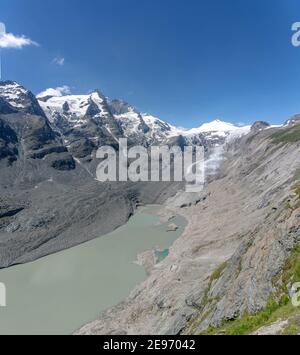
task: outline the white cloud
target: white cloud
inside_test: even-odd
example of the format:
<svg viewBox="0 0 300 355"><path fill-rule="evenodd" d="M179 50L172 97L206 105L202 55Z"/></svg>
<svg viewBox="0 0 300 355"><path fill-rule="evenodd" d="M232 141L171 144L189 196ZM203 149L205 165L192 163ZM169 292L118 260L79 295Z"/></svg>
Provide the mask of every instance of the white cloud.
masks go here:
<svg viewBox="0 0 300 355"><path fill-rule="evenodd" d="M63 57L55 57L52 62L52 63L57 65L62 66L65 64L65 58Z"/></svg>
<svg viewBox="0 0 300 355"><path fill-rule="evenodd" d="M38 43L35 42L28 38L23 35L19 36L17 36L11 33L3 33L0 37L0 48L4 48L9 49L11 48L16 49L21 49L25 46L33 45L38 47Z"/></svg>
<svg viewBox="0 0 300 355"><path fill-rule="evenodd" d="M65 85L60 87L54 88L49 88L42 92L37 95L37 98L40 98L48 96L62 97L62 96L71 94L71 90L69 86Z"/></svg>

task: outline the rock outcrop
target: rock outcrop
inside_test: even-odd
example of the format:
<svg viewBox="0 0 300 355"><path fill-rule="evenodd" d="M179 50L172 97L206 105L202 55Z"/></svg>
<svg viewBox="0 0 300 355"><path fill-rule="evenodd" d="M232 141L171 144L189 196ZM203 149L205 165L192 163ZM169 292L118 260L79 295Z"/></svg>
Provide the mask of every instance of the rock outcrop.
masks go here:
<svg viewBox="0 0 300 355"><path fill-rule="evenodd" d="M300 123L300 114L296 114L298 115L295 115L288 120L285 124L285 125L290 126L292 126L296 124Z"/></svg>
<svg viewBox="0 0 300 355"><path fill-rule="evenodd" d="M256 133L262 130L266 129L270 127L270 124L266 122L262 121L257 121L252 125L251 130L252 133Z"/></svg>

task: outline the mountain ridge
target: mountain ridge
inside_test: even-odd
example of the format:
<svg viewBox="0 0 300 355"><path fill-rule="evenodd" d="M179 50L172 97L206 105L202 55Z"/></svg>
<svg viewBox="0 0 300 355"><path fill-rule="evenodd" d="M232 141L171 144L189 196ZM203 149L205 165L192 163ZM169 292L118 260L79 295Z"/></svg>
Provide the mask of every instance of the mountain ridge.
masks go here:
<svg viewBox="0 0 300 355"><path fill-rule="evenodd" d="M148 118L148 123L155 123L155 121L160 122L161 124L166 126L170 133L170 136L181 135L190 135L202 133L213 132L228 132L236 130L244 126L237 125L223 121L218 119L208 123L203 123L200 127L189 129L174 126L148 113L141 112L136 108L123 100L115 99L111 99L102 95L107 101L111 106L113 114L117 116L120 120L122 119L130 118L125 116L126 114L137 115L139 116L138 119L143 118L141 119ZM43 96L38 96L38 99L42 101L42 106L47 106L45 105L49 100L51 105L51 99L58 98L61 104L73 99L84 100L88 97L92 98L91 97L92 93L97 92L97 89L91 93L86 95L64 95L54 96L48 97L45 101ZM84 116L84 112L80 112L81 115ZM46 92L51 89L49 89L44 92ZM243 127L249 127L248 125Z"/></svg>
<svg viewBox="0 0 300 355"><path fill-rule="evenodd" d="M237 137L248 133L252 127L248 126L241 127L233 124L220 121L214 121L194 129L187 129L176 127L150 114L141 112L133 106L123 100L107 98L99 89L83 95L72 95L67 88L55 89L48 89L35 97L31 92L14 81L6 81L0 83L0 104L6 112L19 112L27 114L34 114L45 118L56 136L61 139L63 144L77 162L78 158L84 165L92 165L88 169L95 170L95 156L98 148L105 145L117 147L118 139L127 137L129 146L141 145L147 148L153 145L173 145L180 141L184 145L198 145L203 146L207 152L214 147L222 145L230 137Z"/></svg>

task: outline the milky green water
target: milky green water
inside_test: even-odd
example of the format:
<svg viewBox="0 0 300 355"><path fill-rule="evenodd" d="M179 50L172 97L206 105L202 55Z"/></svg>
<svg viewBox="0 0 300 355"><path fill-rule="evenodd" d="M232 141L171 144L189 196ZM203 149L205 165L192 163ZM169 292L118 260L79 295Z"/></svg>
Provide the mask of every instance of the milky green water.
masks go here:
<svg viewBox="0 0 300 355"><path fill-rule="evenodd" d="M24 335L37 334L70 334L86 323L95 319L103 311L117 304L126 298L134 287L146 279L146 274L143 268L135 264L137 254L143 251L154 249L161 250L166 257L167 250L182 233L186 223L181 216L171 221L181 227L175 232L166 232L168 224L160 224L158 216L152 215L155 207L151 206L137 213L126 225L107 235L82 245L73 248L41 259L31 263L14 267L0 271L0 281L6 285L7 293L7 308L0 308L0 334L19 334Z"/></svg>

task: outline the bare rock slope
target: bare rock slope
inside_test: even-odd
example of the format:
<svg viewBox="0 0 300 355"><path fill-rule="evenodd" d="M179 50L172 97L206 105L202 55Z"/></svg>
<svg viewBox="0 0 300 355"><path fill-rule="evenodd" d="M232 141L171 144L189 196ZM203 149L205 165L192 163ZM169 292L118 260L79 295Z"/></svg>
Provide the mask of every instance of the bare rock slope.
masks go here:
<svg viewBox="0 0 300 355"><path fill-rule="evenodd" d="M187 334L216 333L241 334L253 332L266 323L277 320L277 315L284 318L297 311L290 303L289 295L292 283L300 278L299 268L300 216L300 143L299 124L291 127L271 128L256 131L227 145L223 162L218 175L196 199L194 195L183 197L179 194L168 202L165 208L174 213L178 212L185 216L189 222L184 234L175 242L168 257L156 266L147 280L133 291L126 301L100 315L98 319L79 330L76 334Z"/></svg>

